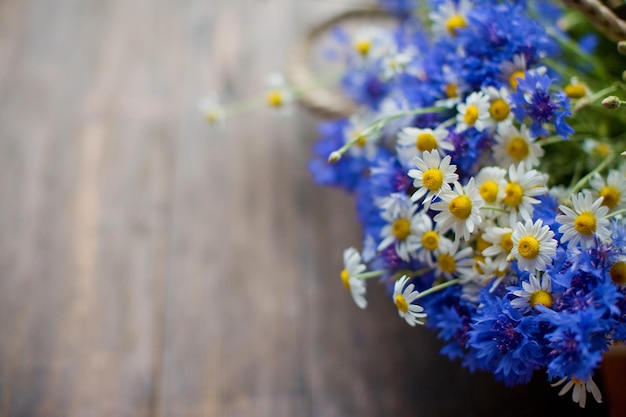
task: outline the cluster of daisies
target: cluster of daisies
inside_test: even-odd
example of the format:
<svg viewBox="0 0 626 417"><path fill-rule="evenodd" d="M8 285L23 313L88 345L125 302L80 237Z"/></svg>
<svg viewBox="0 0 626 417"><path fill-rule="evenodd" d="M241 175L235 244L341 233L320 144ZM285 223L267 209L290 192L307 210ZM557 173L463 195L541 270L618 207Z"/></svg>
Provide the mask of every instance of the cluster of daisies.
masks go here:
<svg viewBox="0 0 626 417"><path fill-rule="evenodd" d="M428 19L414 14L412 1L383 1L400 19L395 30L368 28L353 34L337 31L336 37L348 66L343 79L344 91L362 106L355 116L322 124L309 169L318 183L340 187L355 195L357 214L363 226L363 249L346 248L341 279L359 308L367 307L367 283L374 278L385 284L400 317L412 326L423 325L435 331L446 343L442 352L470 369L488 371L508 385L528 382L534 372L545 372L550 381L584 408L588 392L600 403L602 397L592 378L610 344L626 340L626 229L622 221L626 208L626 164L620 154L626 147L623 119L598 104L607 94L586 81L597 71L587 62L580 62L575 79L555 62L567 62L564 52L586 54L594 47L594 38L571 38L555 24L563 12L549 1L431 0ZM623 87L618 83L611 86L613 92Z"/></svg>

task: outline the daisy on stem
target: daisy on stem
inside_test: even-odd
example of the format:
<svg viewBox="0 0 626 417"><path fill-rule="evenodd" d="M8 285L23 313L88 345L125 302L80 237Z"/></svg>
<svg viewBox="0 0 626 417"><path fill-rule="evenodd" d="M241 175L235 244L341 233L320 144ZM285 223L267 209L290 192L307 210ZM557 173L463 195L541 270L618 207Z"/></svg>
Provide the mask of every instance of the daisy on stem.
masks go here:
<svg viewBox="0 0 626 417"><path fill-rule="evenodd" d="M489 111L490 107L489 98L484 92L474 92L469 95L464 103L459 103L457 106L457 126L456 131L461 132L469 129L473 127L477 130L480 131L484 130L487 126L490 115Z"/></svg>
<svg viewBox="0 0 626 417"><path fill-rule="evenodd" d="M551 308L553 299L551 278L548 274L544 274L540 280L535 274L530 274L528 282L524 281L521 281L522 289L513 291L512 294L517 297L510 302L512 306L523 312L527 311L532 308L534 308L538 305L542 305L548 308Z"/></svg>
<svg viewBox="0 0 626 417"><path fill-rule="evenodd" d="M513 258L517 260L520 269L532 272L536 270L544 271L547 265L552 263L553 258L556 254L557 241L553 239L554 234L547 225L543 225L543 221L540 219L533 223L530 219L524 223L518 222L515 226L512 236L513 246L509 258Z"/></svg>
<svg viewBox="0 0 626 417"><path fill-rule="evenodd" d="M485 204L474 183L473 176L464 188L459 182L455 182L453 190L442 192L439 196L441 200L432 204L432 209L440 212L434 218L438 229L442 234L452 229L455 235L455 241L462 237L467 241L470 239L470 234L474 232L476 226L482 222L482 218L480 214L480 208Z"/></svg>
<svg viewBox="0 0 626 417"><path fill-rule="evenodd" d="M439 125L435 129L427 128L422 129L413 127L406 127L399 132L396 147L399 159L405 164L405 161L411 161L415 156L422 157L424 152L429 152L434 150L438 151L441 157L445 156L446 152L451 152L455 150L454 145L447 140L448 136L448 131L443 126Z"/></svg>
<svg viewBox="0 0 626 417"><path fill-rule="evenodd" d="M408 176L414 179L413 185L417 190L411 197L412 202L418 201L424 197L423 205L427 211L431 200L442 192L451 190L450 184L458 180L458 176L456 173L456 165L451 165L451 156L445 156L442 160L437 150L425 151L422 158L416 156L413 160L417 168L409 170Z"/></svg>
<svg viewBox="0 0 626 417"><path fill-rule="evenodd" d="M610 238L609 221L606 217L610 208L606 206L602 205L604 198L600 197L593 202L591 193L587 191L579 193L571 198L572 204L572 208L565 205L560 205L559 209L563 214L557 215L556 221L561 224L558 230L563 234L561 238L561 243L570 242L569 244L574 246L580 243L583 248L590 248L595 242L595 237L598 237L601 241L605 242Z"/></svg>
<svg viewBox="0 0 626 417"><path fill-rule="evenodd" d="M561 396L566 394L573 386L572 399L575 403L578 403L581 408L585 408L586 404L586 393L590 392L597 403L602 403L602 396L598 387L591 377L586 382L577 378L571 378L565 377L555 383L551 384L552 387L560 386L569 379L569 380L562 388L558 395Z"/></svg>
<svg viewBox="0 0 626 417"><path fill-rule="evenodd" d="M344 268L341 272L340 276L345 288L349 290L355 303L359 308L364 309L367 305L367 301L365 297L366 291L366 285L364 280L357 278L357 275L361 274L366 270L366 266L361 261L361 257L358 251L355 248L351 247L344 250L343 256Z"/></svg>
<svg viewBox="0 0 626 417"><path fill-rule="evenodd" d="M423 319L427 316L424 312L423 314L424 308L421 306L416 304L412 304L419 296L419 292L413 289L416 287L412 284L406 285L409 281L411 277L404 275L395 282L394 288L393 299L398 311L399 316L403 318L411 326L418 324L424 325Z"/></svg>

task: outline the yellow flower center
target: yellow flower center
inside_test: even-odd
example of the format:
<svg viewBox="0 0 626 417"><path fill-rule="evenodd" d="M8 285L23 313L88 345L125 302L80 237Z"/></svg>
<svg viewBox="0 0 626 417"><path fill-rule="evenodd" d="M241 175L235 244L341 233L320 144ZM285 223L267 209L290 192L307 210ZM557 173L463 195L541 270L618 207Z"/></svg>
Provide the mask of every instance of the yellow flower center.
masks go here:
<svg viewBox="0 0 626 417"><path fill-rule="evenodd" d="M498 98L491 103L489 111L492 118L498 121L501 121L506 119L510 113L510 107L504 99Z"/></svg>
<svg viewBox="0 0 626 417"><path fill-rule="evenodd" d="M482 198L488 203L494 203L497 198L499 188L497 183L493 181L486 181L479 187L479 192Z"/></svg>
<svg viewBox="0 0 626 417"><path fill-rule="evenodd" d="M508 143L507 148L507 153L513 158L519 161L524 160L528 156L529 152L529 146L527 142L524 138L520 137L515 137Z"/></svg>
<svg viewBox="0 0 626 417"><path fill-rule="evenodd" d="M443 175L442 171L436 168L426 170L423 174L422 182L426 188L427 188L431 191L436 191L440 189L443 183Z"/></svg>
<svg viewBox="0 0 626 417"><path fill-rule="evenodd" d="M354 144L360 147L364 147L367 143L367 139L366 136L364 136L357 132L353 136L353 140L355 140Z"/></svg>
<svg viewBox="0 0 626 417"><path fill-rule="evenodd" d="M491 246L491 243L487 241L483 238L483 235L479 235L476 240L475 243L476 252L483 253L481 252Z"/></svg>
<svg viewBox="0 0 626 417"><path fill-rule="evenodd" d="M584 212L579 214L574 221L574 227L579 234L586 235L590 235L594 233L596 229L596 218L592 213L588 212Z"/></svg>
<svg viewBox="0 0 626 417"><path fill-rule="evenodd" d="M454 98L458 97L458 86L454 83L448 83L446 86L445 92L447 97L450 98Z"/></svg>
<svg viewBox="0 0 626 417"><path fill-rule="evenodd" d="M502 248L506 253L510 253L514 245L512 238L512 232L507 232L509 233L504 234L501 239L500 244Z"/></svg>
<svg viewBox="0 0 626 417"><path fill-rule="evenodd" d="M459 219L466 219L470 216L472 209L472 201L468 196L464 195L460 195L452 199L449 203L449 209L452 215Z"/></svg>
<svg viewBox="0 0 626 417"><path fill-rule="evenodd" d="M354 49L355 49L357 53L364 57L368 55L370 51L372 44L371 40L367 39L361 39L363 40L359 40L354 43Z"/></svg>
<svg viewBox="0 0 626 417"><path fill-rule="evenodd" d="M433 231L429 231L425 233L424 233L421 240L424 248L429 251L433 251L437 249L439 245L438 246L439 240L439 236L437 232Z"/></svg>
<svg viewBox="0 0 626 417"><path fill-rule="evenodd" d="M456 269L456 261L453 256L452 256L448 254L441 254L438 259L438 264L442 271L449 274L453 273Z"/></svg>
<svg viewBox="0 0 626 417"><path fill-rule="evenodd" d="M479 115L479 111L478 107L474 105L471 105L466 108L466 111L464 115L464 120L467 125L472 126L474 125L477 120Z"/></svg>
<svg viewBox="0 0 626 417"><path fill-rule="evenodd" d="M626 284L626 262L618 261L612 265L609 271L612 280L615 284L622 285Z"/></svg>
<svg viewBox="0 0 626 417"><path fill-rule="evenodd" d="M601 189L599 195L604 198L602 204L612 210L619 202L621 195L618 189L612 186L606 186Z"/></svg>
<svg viewBox="0 0 626 417"><path fill-rule="evenodd" d="M266 100L269 105L276 108L280 107L284 104L282 92L279 90L272 90L267 93Z"/></svg>
<svg viewBox="0 0 626 417"><path fill-rule="evenodd" d="M405 218L396 219L392 225L392 232L395 237L399 240L405 240L409 236L410 232L410 221Z"/></svg>
<svg viewBox="0 0 626 417"><path fill-rule="evenodd" d="M219 119L219 114L217 111L211 110L206 113L205 117L208 122L208 123L212 124L216 123Z"/></svg>
<svg viewBox="0 0 626 417"><path fill-rule="evenodd" d="M516 90L519 82L518 78L519 79L524 79L525 75L524 71L516 71L511 74L509 81L510 85L513 90Z"/></svg>
<svg viewBox="0 0 626 417"><path fill-rule="evenodd" d="M598 143L595 147L595 152L597 152L600 156L604 157L608 156L608 155L611 150L610 146L605 143Z"/></svg>
<svg viewBox="0 0 626 417"><path fill-rule="evenodd" d="M398 310L406 314L409 310L409 305L406 300L404 296L400 294L399 294L394 297L394 302Z"/></svg>
<svg viewBox="0 0 626 417"><path fill-rule="evenodd" d="M340 274L340 276L344 286L347 290L350 290L350 285L349 280L350 276L347 270L345 269L343 269Z"/></svg>
<svg viewBox="0 0 626 417"><path fill-rule="evenodd" d="M431 151L437 148L438 143L435 137L432 133L421 133L417 136L416 143L416 148L421 152Z"/></svg>
<svg viewBox="0 0 626 417"><path fill-rule="evenodd" d="M527 259L533 259L539 254L540 246L539 241L533 236L528 235L521 238L518 243L518 251L521 256Z"/></svg>
<svg viewBox="0 0 626 417"><path fill-rule="evenodd" d="M538 305L542 305L549 308L552 306L553 296L548 292L542 289L533 292L529 299L529 303L532 308L534 308Z"/></svg>
<svg viewBox="0 0 626 417"><path fill-rule="evenodd" d="M451 35L456 36L458 33L458 29L462 29L466 27L467 23L464 17L460 15L452 15L446 22L446 29Z"/></svg>
<svg viewBox="0 0 626 417"><path fill-rule="evenodd" d="M586 90L583 84L577 83L575 84L569 84L565 86L564 91L567 96L572 99L578 99L584 97L586 94Z"/></svg>
<svg viewBox="0 0 626 417"><path fill-rule="evenodd" d="M505 196L503 200L508 206L516 207L520 205L523 199L523 191L520 185L516 183L508 183L505 189Z"/></svg>
<svg viewBox="0 0 626 417"><path fill-rule="evenodd" d="M473 257L474 261L474 268L479 274L483 274L484 273L481 263L484 264L485 260L485 257L481 255L476 255Z"/></svg>

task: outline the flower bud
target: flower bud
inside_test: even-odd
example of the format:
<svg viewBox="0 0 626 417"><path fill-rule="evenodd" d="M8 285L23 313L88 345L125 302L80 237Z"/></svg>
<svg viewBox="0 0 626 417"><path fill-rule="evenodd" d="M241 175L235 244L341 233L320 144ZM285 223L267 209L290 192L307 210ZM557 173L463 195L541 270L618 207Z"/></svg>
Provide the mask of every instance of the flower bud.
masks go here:
<svg viewBox="0 0 626 417"><path fill-rule="evenodd" d="M608 109L618 109L621 105L621 100L616 96L609 96L604 99L601 101L602 106Z"/></svg>

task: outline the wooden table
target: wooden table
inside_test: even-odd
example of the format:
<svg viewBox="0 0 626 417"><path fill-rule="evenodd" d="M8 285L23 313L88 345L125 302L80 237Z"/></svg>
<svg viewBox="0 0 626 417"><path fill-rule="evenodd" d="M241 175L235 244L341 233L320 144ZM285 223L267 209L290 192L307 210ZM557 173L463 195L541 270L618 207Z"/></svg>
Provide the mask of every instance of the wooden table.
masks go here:
<svg viewBox="0 0 626 417"><path fill-rule="evenodd" d="M278 118L265 108L228 121L223 131L209 129L196 110L196 98L211 91L220 92L226 102L263 92L266 74L286 66L287 52L307 26L350 6L350 2L266 0L4 0L0 1L0 351L0 416L208 416L212 417L383 416L490 416L537 415L537 410L553 409L577 416L578 408L549 388L540 375L536 384L509 391L486 375L474 376L437 354L440 345L430 333L404 325L380 287L370 285L370 308L359 311L339 282L342 248L360 243L351 200L339 192L315 187L305 167L316 134L314 118L299 109L288 118Z"/></svg>

